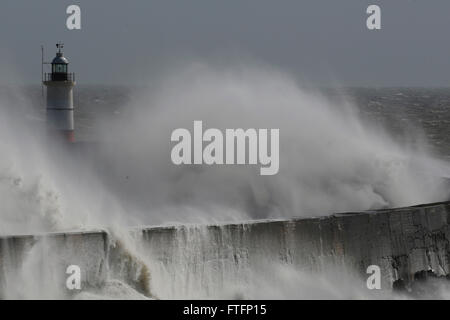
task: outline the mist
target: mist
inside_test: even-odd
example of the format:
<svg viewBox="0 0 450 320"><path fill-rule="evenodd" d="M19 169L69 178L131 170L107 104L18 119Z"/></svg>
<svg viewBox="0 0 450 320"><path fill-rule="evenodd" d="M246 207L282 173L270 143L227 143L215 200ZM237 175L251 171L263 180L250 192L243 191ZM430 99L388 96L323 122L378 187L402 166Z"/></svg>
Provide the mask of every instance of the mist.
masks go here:
<svg viewBox="0 0 450 320"><path fill-rule="evenodd" d="M127 210L138 214L143 223L196 223L282 217L326 215L335 212L354 211L403 206L446 200L449 196L449 189L442 177L450 177L450 164L429 155L425 142L412 131L405 141L394 140L385 130L359 118L356 107L343 100L332 101L313 89L306 89L287 74L266 66L256 64L252 65L214 66L201 63L192 63L182 68L172 69L148 90L136 93L135 99L124 108L122 114L105 120L99 125L102 142L100 152L104 161L110 160L115 183L108 183ZM170 152L174 144L170 142L171 132L178 128L192 128L194 120L202 120L205 128L231 129L236 128L280 128L280 172L273 176L259 176L258 165L174 165L170 159Z"/></svg>
<svg viewBox="0 0 450 320"><path fill-rule="evenodd" d="M360 279L355 280L351 271L313 272L298 270L274 260L266 265L259 263L261 270L244 270L243 274L230 273L223 288L215 279L214 270L206 268L194 277L206 277L210 282L188 281L181 276L188 270L185 266L196 267L190 259L201 259L204 237L210 236L201 227L207 224L252 220L329 215L335 212L356 211L412 205L449 199L450 164L429 154L426 141L413 131L404 141L391 137L385 129L359 118L356 106L342 99L331 99L280 71L262 64L209 65L202 63L190 63L168 70L146 89L134 90L132 99L116 112L103 116L95 123L95 142L67 145L55 139L45 129L45 118L33 108L37 106L22 90L12 90L0 100L0 235L35 234L58 231L106 229L111 238L120 242L128 257L150 273L149 293L144 295L134 290L122 279L108 278L103 288L82 293L74 298L87 299L128 297L133 299L148 298L210 297L209 291L219 298L376 298L362 289ZM231 129L240 128L274 128L280 130L280 171L274 176L260 176L259 165L173 165L170 155L174 143L170 141L171 132L178 128L192 128L193 120L202 120L205 128ZM55 262L61 258L51 254L53 248L44 241L27 253L23 266L6 274L6 298L56 298L64 296L60 288L50 284L54 279ZM173 269L168 270L139 247L141 242L128 236L129 226L193 224L201 231L196 246L185 242L186 249L178 252ZM29 275L37 268L43 277L37 278Z"/></svg>
<svg viewBox="0 0 450 320"><path fill-rule="evenodd" d="M450 165L428 154L425 143L418 144L411 136L407 142L395 140L382 129L360 119L354 106L344 100L332 101L311 88L306 89L286 73L261 65L216 66L199 63L192 63L183 67L170 70L148 89L134 92L134 99L121 109L121 113L103 117L96 127L97 145L76 153L49 138L44 129L45 121L33 119L31 104L19 90L1 101L0 147L3 155L0 160L0 186L2 198L1 233L49 231L113 226L224 222L254 219L326 215L334 212L357 211L448 200L449 189L443 178L450 176ZM206 128L280 128L280 171L275 176L259 176L259 165L174 165L169 157L173 144L170 140L171 132L178 128L192 128L193 120L202 120Z"/></svg>

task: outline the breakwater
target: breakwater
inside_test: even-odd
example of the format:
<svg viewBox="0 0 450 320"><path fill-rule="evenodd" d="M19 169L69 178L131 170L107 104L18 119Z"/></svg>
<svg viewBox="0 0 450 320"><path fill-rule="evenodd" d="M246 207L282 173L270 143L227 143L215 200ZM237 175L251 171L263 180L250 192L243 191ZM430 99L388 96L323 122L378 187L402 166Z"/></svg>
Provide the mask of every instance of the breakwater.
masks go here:
<svg viewBox="0 0 450 320"><path fill-rule="evenodd" d="M69 265L78 265L81 271L82 290L100 290L110 280L119 280L145 296L156 298L220 298L233 288L244 287L255 280L254 274L274 276L272 265L283 266L307 273L318 274L333 270L350 273L362 281L357 286L364 288L368 265L376 265L380 268L382 289L389 291L395 288L409 288L414 282L427 276L449 276L450 201L402 208L336 214L324 217L304 218L294 218L286 220L263 220L217 225L197 225L142 227L129 228L125 239L104 230L1 237L0 242L0 298L17 298L33 296L45 298L69 298L77 293L67 289L65 283L68 276L66 272ZM232 298L246 298L230 292Z"/></svg>

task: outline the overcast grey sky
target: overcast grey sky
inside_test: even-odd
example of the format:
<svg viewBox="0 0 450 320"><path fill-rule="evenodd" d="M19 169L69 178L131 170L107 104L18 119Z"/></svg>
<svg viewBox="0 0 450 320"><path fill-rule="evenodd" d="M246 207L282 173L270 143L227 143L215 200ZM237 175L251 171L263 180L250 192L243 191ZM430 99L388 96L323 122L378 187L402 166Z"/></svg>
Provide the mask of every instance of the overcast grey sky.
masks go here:
<svg viewBox="0 0 450 320"><path fill-rule="evenodd" d="M40 82L40 44L47 46L47 61L54 55L56 40L65 42L65 53L71 63L71 70L77 73L78 82L86 83L120 84L145 82L164 68L191 58L215 62L244 59L267 63L316 84L323 85L333 84L371 86L413 85L420 86L450 86L450 0L391 0L387 1L345 0L150 0L33 0L2 0L0 5L1 81ZM382 11L382 30L370 32L366 27L366 9L369 4L379 4ZM66 28L66 7L71 4L80 5L82 12L82 30L70 31Z"/></svg>

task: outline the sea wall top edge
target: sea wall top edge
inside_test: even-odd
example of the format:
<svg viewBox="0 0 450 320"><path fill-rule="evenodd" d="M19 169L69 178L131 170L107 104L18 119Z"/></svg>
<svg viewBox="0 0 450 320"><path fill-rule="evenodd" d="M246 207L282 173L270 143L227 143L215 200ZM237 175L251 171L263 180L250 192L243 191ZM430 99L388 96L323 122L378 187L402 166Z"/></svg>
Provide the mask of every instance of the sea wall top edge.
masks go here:
<svg viewBox="0 0 450 320"><path fill-rule="evenodd" d="M450 201L445 201L441 202L421 204L411 206L362 211L334 213L329 215L310 217L294 217L282 219L262 219L227 222L203 224L184 224L160 225L153 225L133 226L128 228L131 232L135 232L157 230L171 230L179 228L201 227L219 227L230 226L251 225L271 223L285 223L303 221L319 221L329 219L355 216L366 215L384 214L395 213L399 213L411 210L427 209L435 207L446 206L450 206ZM102 234L108 234L107 228L103 229L81 230L62 231L50 232L46 233L28 234L0 235L0 240L15 238L19 239L30 238L56 237L61 236L68 236Z"/></svg>

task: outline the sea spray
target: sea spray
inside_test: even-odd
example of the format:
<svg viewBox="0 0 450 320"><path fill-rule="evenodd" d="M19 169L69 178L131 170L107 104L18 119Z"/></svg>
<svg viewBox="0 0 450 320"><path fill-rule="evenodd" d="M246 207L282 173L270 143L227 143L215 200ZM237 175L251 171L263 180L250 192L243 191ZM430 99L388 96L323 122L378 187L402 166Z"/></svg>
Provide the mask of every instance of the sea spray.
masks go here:
<svg viewBox="0 0 450 320"><path fill-rule="evenodd" d="M334 212L392 207L445 200L449 198L450 190L442 178L450 174L450 165L429 155L424 149L391 138L385 130L360 119L352 103L336 99L331 100L314 91L304 89L288 75L270 69L247 67L241 69L194 64L166 76L162 80L126 106L121 114L100 121L98 136L104 141L99 148L101 162L110 163L113 175L106 178L111 191L146 224L218 222L259 218L326 215ZM201 120L209 126L223 130L230 128L280 128L280 170L277 175L261 177L254 168L242 166L174 165L171 160L171 134L175 128L189 128L195 120Z"/></svg>
<svg viewBox="0 0 450 320"><path fill-rule="evenodd" d="M131 233L110 233L98 230L89 232L58 233L34 236L9 237L0 239L0 297L8 299L55 299L84 298L88 298L90 293L97 297L105 296L105 298L118 292L127 292L135 298L140 297L155 298L150 289L150 272L147 265L133 248L132 237ZM75 266L81 270L81 289L72 289L67 287L66 281L69 276L67 272L69 266Z"/></svg>
<svg viewBox="0 0 450 320"><path fill-rule="evenodd" d="M272 70L249 68L245 70L227 69L195 65L164 79L158 89L135 103L124 107L128 110L114 119L106 119L98 136L101 142L93 152L53 145L37 129L16 113L12 117L1 104L0 131L0 186L2 201L9 205L0 212L2 233L30 233L79 229L119 228L98 237L81 233L76 240L65 240L53 247L53 240L38 241L29 247L16 242L6 244L5 256L18 271L13 273L2 264L4 297L81 297L54 286L65 268L49 273L59 263L78 263L87 270L85 283L91 283L86 291L94 296L128 292L134 297L180 298L279 297L301 297L314 286L327 289L318 291L317 297L339 296L340 281L322 281L329 266L343 266L340 245L326 249L309 246L307 238L293 239L290 229L275 225L270 236L258 236L254 225L215 226L208 228L204 224L242 221L257 218L286 218L294 216L325 215L335 211L359 210L406 205L447 199L450 191L441 178L449 176L449 165L420 150L402 145L358 118L351 105L330 100L301 88L288 76ZM282 129L280 152L281 170L275 177L262 177L247 168L175 168L170 160L170 132L175 128L186 126L196 119L202 119L215 128L261 127ZM131 225L150 225L188 222L191 225L165 229L155 235L145 231L132 237L120 235ZM304 288L298 295L284 288L296 288ZM297 255L293 254L294 243L303 250ZM80 253L74 262L68 250ZM348 288L344 295L353 295L353 288ZM93 236L90 246L82 243ZM40 276L31 278L33 269Z"/></svg>
<svg viewBox="0 0 450 320"><path fill-rule="evenodd" d="M156 298L155 294L151 292L151 271L146 260L148 258L137 250L137 242L139 238L137 234L126 230L121 230L115 229L109 233L110 239L109 237L108 272L108 277L120 280L131 285L136 290L145 296L151 298Z"/></svg>

